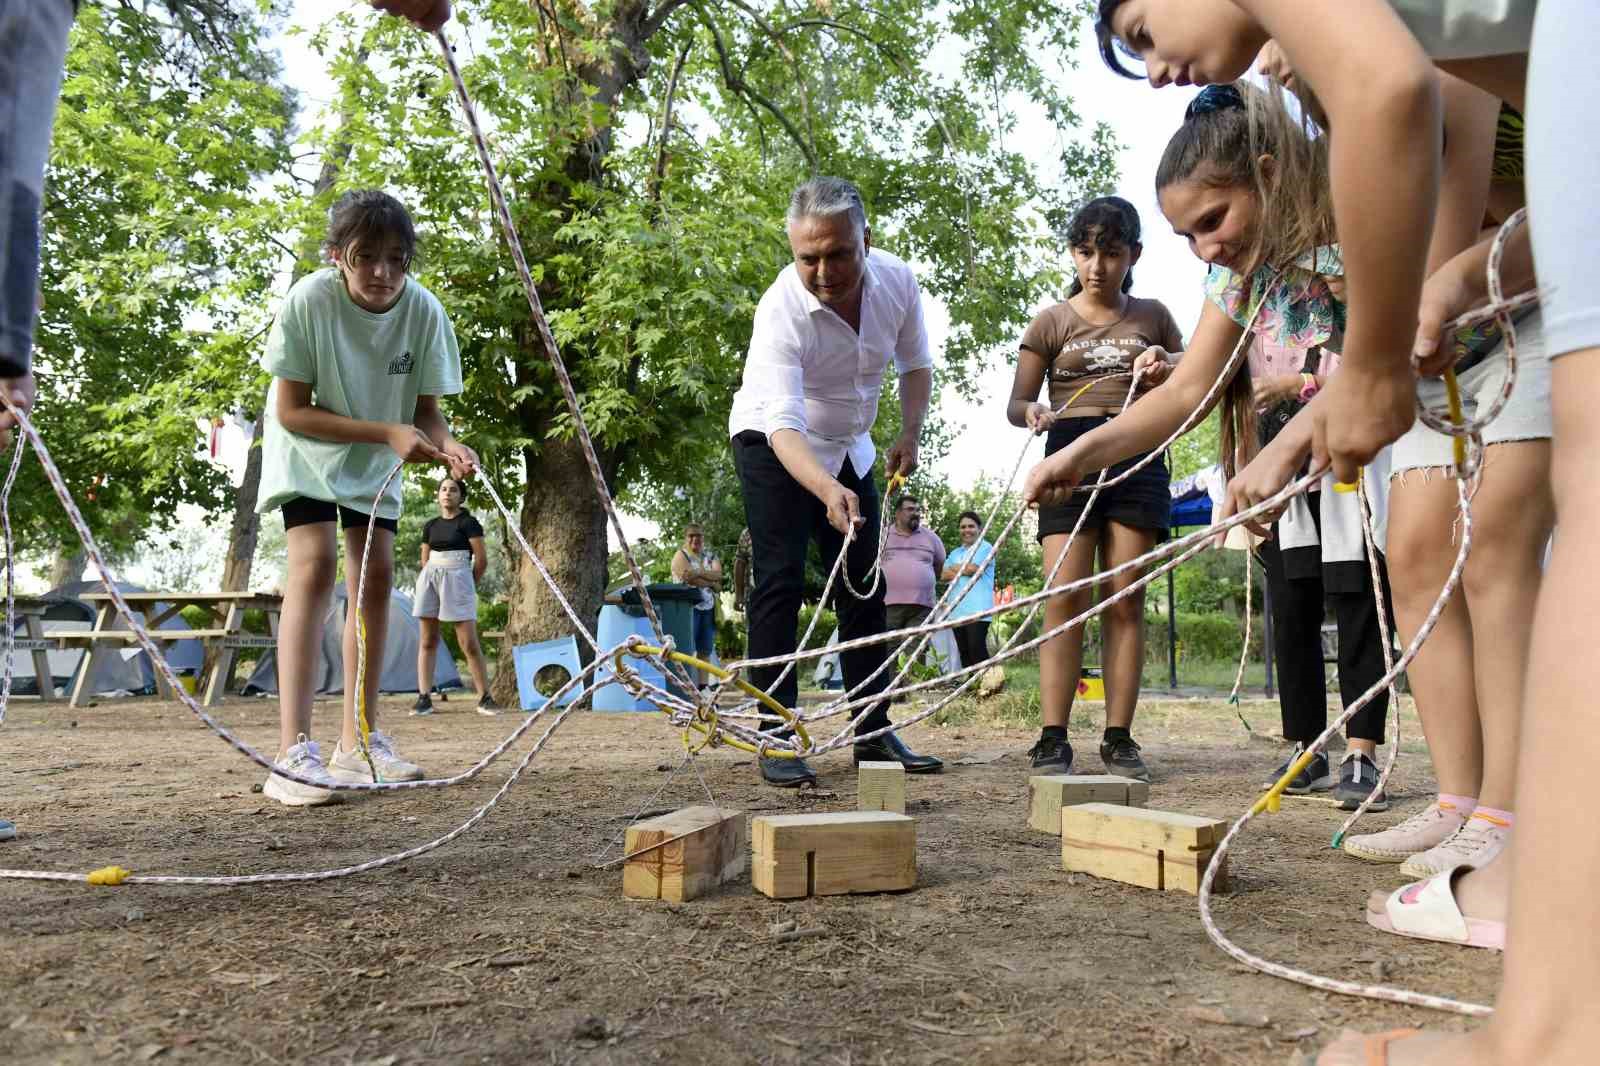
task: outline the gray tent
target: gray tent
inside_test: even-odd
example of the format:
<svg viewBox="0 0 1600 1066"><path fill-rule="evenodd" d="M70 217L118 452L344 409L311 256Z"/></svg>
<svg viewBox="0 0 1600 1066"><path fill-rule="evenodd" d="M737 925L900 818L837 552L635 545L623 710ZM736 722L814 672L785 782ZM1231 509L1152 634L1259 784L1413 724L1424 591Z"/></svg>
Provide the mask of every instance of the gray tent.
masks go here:
<svg viewBox="0 0 1600 1066"><path fill-rule="evenodd" d="M136 645L129 645L100 656L90 688L91 693L127 692L147 695L156 692L155 671L148 655ZM63 631L86 631L92 629L96 610L79 596L104 590L103 583L84 581L61 586L46 595L60 601L43 614L41 624L46 634ZM67 692L87 654L82 648L48 651L53 686ZM203 648L199 640L176 640L165 645L168 660L175 672L199 672L203 659ZM13 656L13 691L21 695L37 695L40 690L31 654L19 653ZM186 630L191 628L180 615L163 622L161 630ZM117 589L123 593L144 592L144 588L128 583L117 583ZM110 628L124 630L130 628L120 616ZM19 618L15 630L18 637L26 637L26 629ZM154 613L167 609L163 603ZM141 621L147 616L136 611Z"/></svg>
<svg viewBox="0 0 1600 1066"><path fill-rule="evenodd" d="M416 664L420 638L420 625L411 613L412 601L404 592L391 591L388 629L379 685L381 693L416 692ZM321 695L343 694L344 674L342 647L347 591L343 584L338 584L325 617L316 673L317 681L316 692ZM241 690L246 695L274 694L278 692L276 652L268 649ZM443 642L435 666L435 687L440 689L463 688L458 670Z"/></svg>

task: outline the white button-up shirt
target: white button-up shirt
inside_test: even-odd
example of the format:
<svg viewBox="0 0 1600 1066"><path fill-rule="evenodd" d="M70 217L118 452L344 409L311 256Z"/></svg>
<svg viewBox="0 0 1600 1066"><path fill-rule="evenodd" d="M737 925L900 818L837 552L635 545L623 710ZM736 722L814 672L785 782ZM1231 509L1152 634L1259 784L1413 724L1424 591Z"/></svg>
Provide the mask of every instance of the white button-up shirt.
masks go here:
<svg viewBox="0 0 1600 1066"><path fill-rule="evenodd" d="M847 456L857 476L866 476L877 455L869 433L876 417L884 371L892 356L900 376L932 366L917 282L910 268L898 258L875 248L869 250L864 277L859 333L803 286L793 263L787 266L759 302L741 387L734 396L729 422L730 437L751 429L769 436L786 428L805 433L822 467L837 476Z"/></svg>

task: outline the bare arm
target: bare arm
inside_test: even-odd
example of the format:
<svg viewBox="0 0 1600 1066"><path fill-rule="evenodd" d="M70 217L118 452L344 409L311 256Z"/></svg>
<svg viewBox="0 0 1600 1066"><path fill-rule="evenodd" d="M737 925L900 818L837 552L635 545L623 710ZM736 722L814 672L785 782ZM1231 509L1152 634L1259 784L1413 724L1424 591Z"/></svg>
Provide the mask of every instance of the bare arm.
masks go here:
<svg viewBox="0 0 1600 1066"><path fill-rule="evenodd" d="M421 544L420 555L420 565L425 568L429 561L431 554L431 546L425 541Z"/></svg>
<svg viewBox="0 0 1600 1066"><path fill-rule="evenodd" d="M419 435L416 426L354 419L323 408L312 403L312 384L278 377L276 412L279 422L289 431L317 439L345 443L385 444L409 461L443 460L445 456L430 440Z"/></svg>
<svg viewBox="0 0 1600 1066"><path fill-rule="evenodd" d="M469 541L473 557L472 571L475 584L481 581L487 567L487 554L483 537L472 537Z"/></svg>
<svg viewBox="0 0 1600 1066"><path fill-rule="evenodd" d="M1488 203L1500 100L1448 74L1439 73L1444 128L1443 160L1434 232L1427 260L1428 276L1479 239Z"/></svg>
<svg viewBox="0 0 1600 1066"><path fill-rule="evenodd" d="M781 429L769 435L769 444L785 469L796 482L825 504L830 525L842 533L860 523L859 502L855 493L848 490L821 466L805 434L795 429Z"/></svg>
<svg viewBox="0 0 1600 1066"><path fill-rule="evenodd" d="M885 457L885 473L888 478L898 475L905 477L914 472L918 463L919 441L931 397L933 369L925 367L901 375L898 383L902 420L902 432Z"/></svg>
<svg viewBox="0 0 1600 1066"><path fill-rule="evenodd" d="M1020 348L1010 397L1006 409L1007 420L1014 426L1038 429L1039 427L1029 423L1029 408L1036 405L1047 374L1048 364L1042 355L1027 348Z"/></svg>

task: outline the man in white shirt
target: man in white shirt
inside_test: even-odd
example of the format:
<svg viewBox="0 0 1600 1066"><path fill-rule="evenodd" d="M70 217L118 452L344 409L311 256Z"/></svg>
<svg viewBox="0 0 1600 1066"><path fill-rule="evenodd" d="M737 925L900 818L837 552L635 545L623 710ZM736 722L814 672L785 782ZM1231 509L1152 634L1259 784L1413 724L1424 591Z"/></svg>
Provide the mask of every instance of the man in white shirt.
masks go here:
<svg viewBox="0 0 1600 1066"><path fill-rule="evenodd" d="M855 588L865 588L878 550L879 492L871 472L876 453L871 437L885 368L892 357L898 372L903 431L884 459L886 472L908 475L916 468L919 438L932 390L932 366L915 277L905 262L872 247L859 190L843 179L818 177L795 190L788 213L788 234L794 257L758 304L742 385L733 400L729 430L752 542L755 579L748 603L749 656L761 658L794 652L808 548L814 536L825 564L831 566L852 526L857 530L846 563ZM859 600L846 589L835 594L841 642L885 632L886 625L881 581L872 596ZM855 761L898 761L910 772L938 772L941 760L911 752L893 732L855 745ZM883 664L891 649L880 643L841 655L846 689L862 683ZM813 771L800 759L762 758L759 769L766 782L787 787L816 783ZM788 708L797 705L797 671L772 688L781 668L751 669L751 680ZM886 700L873 707L858 727L858 735L889 725ZM866 684L859 696L881 693L893 676L892 666Z"/></svg>

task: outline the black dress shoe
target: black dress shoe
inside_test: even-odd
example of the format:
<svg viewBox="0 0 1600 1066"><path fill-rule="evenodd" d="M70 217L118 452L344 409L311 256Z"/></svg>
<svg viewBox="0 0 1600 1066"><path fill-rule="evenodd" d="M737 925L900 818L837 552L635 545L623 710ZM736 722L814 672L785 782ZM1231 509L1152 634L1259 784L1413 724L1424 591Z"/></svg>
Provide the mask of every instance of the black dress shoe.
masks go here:
<svg viewBox="0 0 1600 1066"><path fill-rule="evenodd" d="M809 785L814 787L816 783L816 775L801 758L759 757L758 762L760 774L764 781L777 787L796 788Z"/></svg>
<svg viewBox="0 0 1600 1066"><path fill-rule="evenodd" d="M870 740L857 742L854 746L854 759L857 764L866 761L884 761L901 763L907 773L940 773L944 765L941 759L927 755L920 755L912 751L892 732Z"/></svg>

